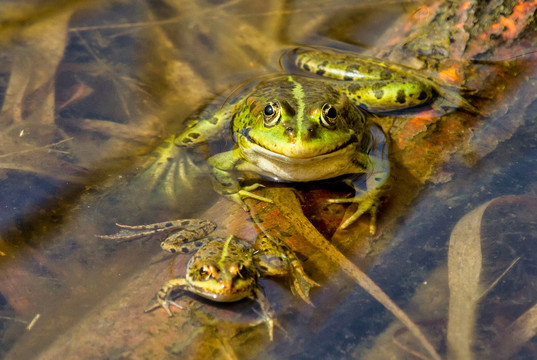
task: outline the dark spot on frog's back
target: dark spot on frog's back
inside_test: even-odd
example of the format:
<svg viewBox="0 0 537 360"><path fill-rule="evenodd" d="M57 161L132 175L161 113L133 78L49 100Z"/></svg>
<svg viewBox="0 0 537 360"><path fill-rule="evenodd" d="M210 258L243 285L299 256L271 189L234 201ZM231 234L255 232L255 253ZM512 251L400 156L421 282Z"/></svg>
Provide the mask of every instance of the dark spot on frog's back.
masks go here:
<svg viewBox="0 0 537 360"><path fill-rule="evenodd" d="M421 91L418 97L418 100L423 100L427 99L428 96L426 92L425 91Z"/></svg>
<svg viewBox="0 0 537 360"><path fill-rule="evenodd" d="M396 100L397 103L404 104L406 101L406 97L405 92L402 88L401 90L398 90Z"/></svg>
<svg viewBox="0 0 537 360"><path fill-rule="evenodd" d="M392 72L387 70L383 70L380 75L381 79L386 80L388 80L392 78Z"/></svg>
<svg viewBox="0 0 537 360"><path fill-rule="evenodd" d="M375 97L380 100L384 95L384 91L382 90L375 90L374 93Z"/></svg>
<svg viewBox="0 0 537 360"><path fill-rule="evenodd" d="M348 89L350 93L356 93L361 90L362 86L357 83L351 84L353 85L348 86Z"/></svg>

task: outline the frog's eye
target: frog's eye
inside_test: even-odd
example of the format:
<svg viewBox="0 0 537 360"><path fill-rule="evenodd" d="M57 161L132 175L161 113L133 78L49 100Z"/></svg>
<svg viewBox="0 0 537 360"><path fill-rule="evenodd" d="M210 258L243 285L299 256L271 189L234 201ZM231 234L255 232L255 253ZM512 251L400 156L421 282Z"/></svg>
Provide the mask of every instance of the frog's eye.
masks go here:
<svg viewBox="0 0 537 360"><path fill-rule="evenodd" d="M322 108L321 115L321 121L322 125L328 128L333 128L336 124L337 114L337 110L332 106L328 104L324 104Z"/></svg>
<svg viewBox="0 0 537 360"><path fill-rule="evenodd" d="M248 269L244 264L240 264L238 268L238 275L242 278L244 278L248 276Z"/></svg>
<svg viewBox="0 0 537 360"><path fill-rule="evenodd" d="M200 278L203 280L208 280L211 278L213 270L210 266L205 265L201 267L199 271Z"/></svg>
<svg viewBox="0 0 537 360"><path fill-rule="evenodd" d="M276 100L275 102L271 102L266 105L263 111L264 123L266 127L271 127L277 124L280 118L281 112L281 108L278 102Z"/></svg>

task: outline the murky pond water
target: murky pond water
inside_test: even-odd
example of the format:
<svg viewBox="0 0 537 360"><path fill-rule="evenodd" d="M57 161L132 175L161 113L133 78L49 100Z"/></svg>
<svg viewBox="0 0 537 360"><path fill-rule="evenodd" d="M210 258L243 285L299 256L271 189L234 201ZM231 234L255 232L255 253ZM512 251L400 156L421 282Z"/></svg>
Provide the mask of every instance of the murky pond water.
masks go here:
<svg viewBox="0 0 537 360"><path fill-rule="evenodd" d="M537 80L532 52L535 44L534 4L508 5L500 15L477 0L455 8L438 1L428 5L396 2L316 1L160 1L54 2L0 2L2 22L0 27L2 108L0 126L0 357L8 359L99 358L366 358L373 359L447 356L464 359L473 356L535 358L532 326L535 298L535 229L537 146L534 94ZM391 185L379 210L376 235L369 234L369 214L345 230L339 228L342 219L355 211L354 205L328 204L328 199L348 196L352 189L338 181L294 184L269 182L255 193L274 198L274 205L247 200L251 213L214 193L206 163L208 157L233 147L232 134L213 144L199 146L185 162L171 161L160 174L150 167L169 135L182 130L189 115L215 98L229 101L252 88L251 81L282 72L280 54L296 45L321 46L388 59L448 82L478 110L426 105L406 112L370 115L379 121L390 142ZM116 232L115 223L134 224L198 217L218 223L217 235L225 237L230 233L252 241L260 231L281 235L303 264L305 272L321 285L310 290L311 307L289 290L302 288L284 280L260 279L260 285L277 319L272 342L257 303L247 299L234 303L215 303L190 294L176 300L185 308L169 318L163 310L143 313L166 280L184 275L189 255L164 253L156 240L117 241L94 236ZM384 300L358 269L365 271L396 305ZM431 344L426 346L406 319L412 319ZM490 27L471 27L475 16ZM326 237L338 250L315 242Z"/></svg>

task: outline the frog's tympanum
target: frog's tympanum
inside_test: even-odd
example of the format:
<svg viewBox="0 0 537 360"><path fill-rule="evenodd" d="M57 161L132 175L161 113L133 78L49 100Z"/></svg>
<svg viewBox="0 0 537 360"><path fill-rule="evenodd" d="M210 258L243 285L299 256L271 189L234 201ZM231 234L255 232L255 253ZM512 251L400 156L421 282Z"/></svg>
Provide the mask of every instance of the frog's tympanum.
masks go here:
<svg viewBox="0 0 537 360"><path fill-rule="evenodd" d="M189 119L185 130L172 138L162 150L150 171L157 173L159 165L167 166L170 161L184 161L185 148L193 148L197 145L233 137L235 144L233 149L212 156L209 161L216 191L241 205L244 198L252 198L268 202L272 200L251 193L259 184L241 187L241 178L246 174L286 182L307 182L368 173L366 191L357 190L354 198L332 199L332 203L359 203L356 212L342 224L340 228L346 228L367 211L371 214L371 233L375 232L375 215L380 196L386 187L390 169L385 146L379 151L378 143L384 143L384 135L373 123L374 113L394 112L430 103L439 93L444 100L435 104L458 106L461 102L456 93L437 85L433 80L418 75L415 71L374 59L309 49L297 49L290 53L295 65L303 73L281 75L265 78L249 84L240 94L218 106L213 104Z"/></svg>
<svg viewBox="0 0 537 360"><path fill-rule="evenodd" d="M188 262L184 278L173 278L167 281L157 293L157 303L145 311L150 311L162 306L171 317L170 305L183 308L172 300L173 290L181 289L218 302L232 302L247 298L255 298L261 307L263 319L269 328L270 337L272 338L273 318L268 302L257 286L257 282L260 276L277 276L288 277L293 291L309 304L309 289L319 285L307 276L293 251L285 244L277 239L270 238L265 235L259 235L254 245L233 236L227 238L211 237L207 236L217 227L212 222L196 219L186 219L153 224L132 226L118 225L125 230L116 235L102 236L100 238L127 240L163 234L165 237L161 244L162 249L174 253L188 253L196 251Z"/></svg>

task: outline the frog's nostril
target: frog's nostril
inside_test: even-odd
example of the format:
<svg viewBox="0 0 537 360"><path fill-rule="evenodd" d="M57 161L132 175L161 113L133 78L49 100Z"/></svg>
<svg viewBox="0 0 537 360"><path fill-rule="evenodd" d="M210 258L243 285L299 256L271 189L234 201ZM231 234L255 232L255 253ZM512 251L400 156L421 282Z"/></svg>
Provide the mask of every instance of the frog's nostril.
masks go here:
<svg viewBox="0 0 537 360"><path fill-rule="evenodd" d="M286 132L291 133L295 132L294 131L294 128L292 127L287 127L286 130Z"/></svg>

